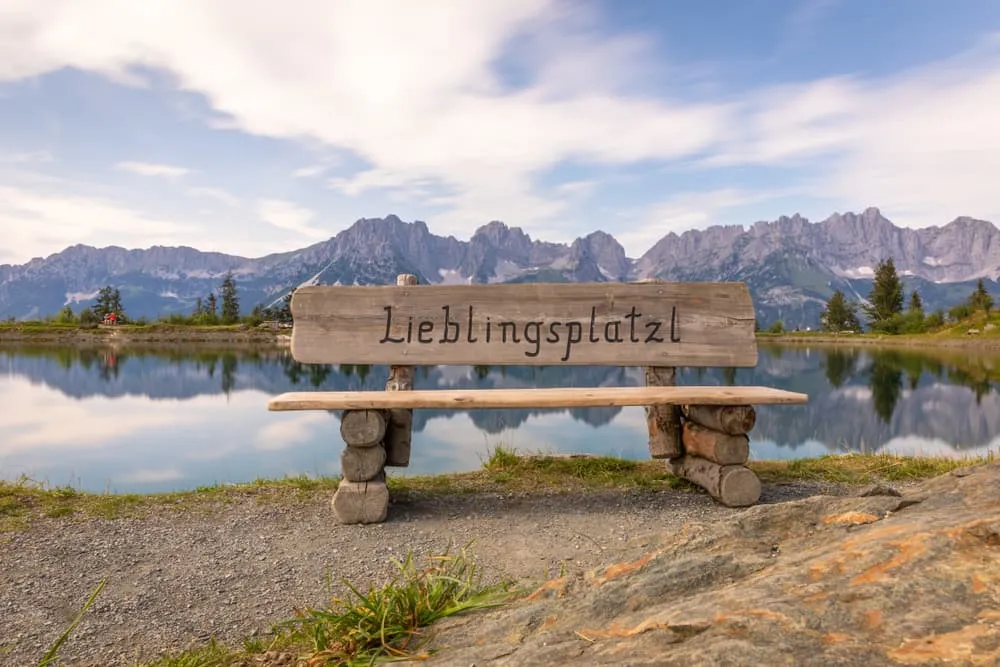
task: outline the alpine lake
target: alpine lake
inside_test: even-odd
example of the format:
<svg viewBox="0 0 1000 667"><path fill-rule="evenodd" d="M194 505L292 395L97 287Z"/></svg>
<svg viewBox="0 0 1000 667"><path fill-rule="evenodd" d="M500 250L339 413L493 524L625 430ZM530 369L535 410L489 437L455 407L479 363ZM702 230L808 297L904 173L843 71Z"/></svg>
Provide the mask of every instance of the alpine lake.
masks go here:
<svg viewBox="0 0 1000 667"><path fill-rule="evenodd" d="M27 480L97 492L149 493L297 475L330 476L339 475L339 415L332 412L268 412L268 398L287 391L383 389L388 367L304 365L293 360L287 348L214 349L203 345L165 348L103 348L9 345L0 349L0 480ZM854 452L957 456L984 454L1000 449L1000 354L964 350L760 344L756 368L678 369L678 384L763 385L809 394L810 402L802 406L757 406L757 423L751 434L751 459L785 459ZM411 467L389 469L390 475L420 475L468 471L479 467L498 444L522 453L593 453L648 460L644 408L584 408L553 410L415 411ZM502 388L562 386L641 386L644 369L604 367L417 367L415 388Z"/></svg>

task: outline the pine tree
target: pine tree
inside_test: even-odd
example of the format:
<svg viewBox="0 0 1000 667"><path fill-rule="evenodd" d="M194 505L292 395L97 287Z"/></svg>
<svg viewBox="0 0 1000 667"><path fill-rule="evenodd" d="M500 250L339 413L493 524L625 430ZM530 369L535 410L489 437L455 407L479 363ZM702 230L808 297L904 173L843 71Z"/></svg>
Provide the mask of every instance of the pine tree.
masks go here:
<svg viewBox="0 0 1000 667"><path fill-rule="evenodd" d="M225 277L221 286L222 310L221 316L223 324L232 324L238 321L240 313L239 304L235 282L233 278L232 272L228 272Z"/></svg>
<svg viewBox="0 0 1000 667"><path fill-rule="evenodd" d="M99 290L96 300L92 308L93 314L97 316L97 319L103 319L108 313L115 312L113 309L113 289L109 284Z"/></svg>
<svg viewBox="0 0 1000 667"><path fill-rule="evenodd" d="M93 313L98 319L102 319L110 313L115 313L120 323L125 320L125 310L121 300L120 290L109 285L100 289L92 309Z"/></svg>
<svg viewBox="0 0 1000 667"><path fill-rule="evenodd" d="M861 327L856 313L857 307L856 303L848 301L841 290L836 290L821 315L822 326L827 331L835 332L844 331L858 331Z"/></svg>
<svg viewBox="0 0 1000 667"><path fill-rule="evenodd" d="M218 317L218 309L217 298L214 293L210 293L207 298L207 304L205 314L213 323Z"/></svg>
<svg viewBox="0 0 1000 667"><path fill-rule="evenodd" d="M276 319L281 322L291 323L293 320L290 305L292 298L297 288L293 288L290 292L282 298L282 307L278 310Z"/></svg>
<svg viewBox="0 0 1000 667"><path fill-rule="evenodd" d="M874 329L883 328L891 322L895 316L902 313L904 298L903 285L896 271L892 257L882 261L876 266L873 285L868 297L869 304L864 305L865 313Z"/></svg>
<svg viewBox="0 0 1000 667"><path fill-rule="evenodd" d="M986 289L982 277L977 282L977 286L969 300L969 305L975 310L984 310L987 316L994 305L993 298Z"/></svg>
<svg viewBox="0 0 1000 667"><path fill-rule="evenodd" d="M908 310L913 313L918 312L923 313L923 307L922 300L917 290L914 289L911 294Z"/></svg>

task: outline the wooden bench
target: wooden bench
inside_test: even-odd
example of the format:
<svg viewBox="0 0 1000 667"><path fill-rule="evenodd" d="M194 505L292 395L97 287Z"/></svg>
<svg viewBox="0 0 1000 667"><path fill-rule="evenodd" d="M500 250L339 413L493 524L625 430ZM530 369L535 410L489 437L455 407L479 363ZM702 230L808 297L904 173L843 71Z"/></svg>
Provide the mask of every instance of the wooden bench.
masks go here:
<svg viewBox="0 0 1000 667"><path fill-rule="evenodd" d="M342 410L342 478L331 505L342 523L374 523L386 519L389 497L383 468L409 466L413 409L547 408L613 406L645 406L651 458L667 459L670 471L705 488L721 504L743 507L757 503L761 489L757 476L745 466L749 456L749 433L756 421L755 404L805 404L807 395L765 387L675 386L675 367L754 367L757 362L754 309L747 287L741 283L623 283L418 285L415 275L399 275L396 286L314 286L297 289L291 301L294 324L290 350L296 361L309 364L369 364L390 366L385 391L293 392L273 397L268 410ZM413 367L420 365L601 365L645 367L645 387L413 390Z"/></svg>

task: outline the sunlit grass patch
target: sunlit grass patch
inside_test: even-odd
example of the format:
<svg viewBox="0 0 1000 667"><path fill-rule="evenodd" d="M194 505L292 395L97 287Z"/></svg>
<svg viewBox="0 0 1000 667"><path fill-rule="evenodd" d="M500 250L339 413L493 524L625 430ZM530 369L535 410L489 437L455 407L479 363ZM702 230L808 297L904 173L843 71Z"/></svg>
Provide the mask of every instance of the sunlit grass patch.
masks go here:
<svg viewBox="0 0 1000 667"><path fill-rule="evenodd" d="M993 461L994 455L959 457L933 456L909 456L886 453L827 455L816 458L775 461L753 461L748 465L765 481L819 480L847 484L864 484L876 481L903 481L924 479L947 473L957 469Z"/></svg>
<svg viewBox="0 0 1000 667"><path fill-rule="evenodd" d="M484 585L478 568L470 553L463 549L458 553L433 556L426 567L417 567L410 552L402 562L395 561L399 572L391 582L380 588L372 588L363 593L347 582L348 595L344 598L333 597L329 608L301 610L297 618L276 627L290 645L307 647L308 655L303 657L315 664L368 664L386 658L420 657L429 637L426 629L438 620L473 610L499 606L511 597L512 582Z"/></svg>

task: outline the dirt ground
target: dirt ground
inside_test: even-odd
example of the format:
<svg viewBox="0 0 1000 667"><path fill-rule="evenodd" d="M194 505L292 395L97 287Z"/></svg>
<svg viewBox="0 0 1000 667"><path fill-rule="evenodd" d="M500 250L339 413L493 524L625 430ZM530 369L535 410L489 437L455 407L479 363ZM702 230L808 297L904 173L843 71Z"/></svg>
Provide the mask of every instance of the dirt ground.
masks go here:
<svg viewBox="0 0 1000 667"><path fill-rule="evenodd" d="M419 558L476 540L471 549L489 580L503 575L527 582L590 569L612 559L615 548L640 543L648 535L679 529L683 524L723 521L746 511L721 507L702 492L685 490L625 490L564 494L477 494L440 496L405 494L393 499L386 523L366 526L337 525L329 505L329 492L317 493L304 501L265 501L252 496L230 504L111 520L73 517L38 519L28 529L0 536L0 665L33 665L66 627L102 578L107 584L60 654L68 665L124 665L154 659L163 653L205 643L211 637L236 645L242 637L267 632L273 622L291 618L296 608L322 606L329 598L331 585L344 578L362 589L388 581L394 570L390 558L403 558L409 549ZM765 485L761 503L778 503L820 493L841 495L846 489L801 482Z"/></svg>

